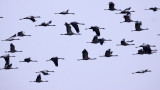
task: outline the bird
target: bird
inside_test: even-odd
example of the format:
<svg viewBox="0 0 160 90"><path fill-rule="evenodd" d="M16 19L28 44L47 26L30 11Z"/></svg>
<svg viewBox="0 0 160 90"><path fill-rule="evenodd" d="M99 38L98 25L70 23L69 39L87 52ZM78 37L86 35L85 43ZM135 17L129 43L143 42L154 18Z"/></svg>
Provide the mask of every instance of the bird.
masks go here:
<svg viewBox="0 0 160 90"><path fill-rule="evenodd" d="M18 61L21 62L28 62L26 63L33 62L39 62L36 60L31 60L30 56L29 58L25 58L24 61Z"/></svg>
<svg viewBox="0 0 160 90"><path fill-rule="evenodd" d="M137 22L132 20L131 19L131 14L127 14L123 16L124 20L125 21L121 22L119 23L129 22L127 23L132 22Z"/></svg>
<svg viewBox="0 0 160 90"><path fill-rule="evenodd" d="M15 34L10 37L4 40L1 41L10 41L17 40L21 40L19 38L15 39L15 37L18 35Z"/></svg>
<svg viewBox="0 0 160 90"><path fill-rule="evenodd" d="M44 22L39 25L35 25L36 27L39 26L45 26L43 27L50 26L57 26L55 25L51 25L52 21L50 20L48 23Z"/></svg>
<svg viewBox="0 0 160 90"><path fill-rule="evenodd" d="M36 80L34 81L29 81L31 82L35 82L39 83L44 82L49 82L46 80L47 81L43 81L41 78L41 74L38 74Z"/></svg>
<svg viewBox="0 0 160 90"><path fill-rule="evenodd" d="M36 22L36 19L34 18L42 18L39 16L27 16L29 17L22 18L18 20L28 19L32 21L32 22Z"/></svg>
<svg viewBox="0 0 160 90"><path fill-rule="evenodd" d="M123 10L120 10L120 13L115 13L118 14L130 14L132 12L136 12L134 11L130 11L131 7L127 8Z"/></svg>
<svg viewBox="0 0 160 90"><path fill-rule="evenodd" d="M2 17L0 17L0 18L4 18Z"/></svg>
<svg viewBox="0 0 160 90"><path fill-rule="evenodd" d="M151 70L145 69L146 70L142 70L135 72L131 73L133 74L137 74L135 73L143 74L147 72L151 72Z"/></svg>
<svg viewBox="0 0 160 90"><path fill-rule="evenodd" d="M131 30L133 31L137 31L148 30L148 28L144 28L146 29L141 28L142 22L140 21L136 21L135 24L135 30Z"/></svg>
<svg viewBox="0 0 160 90"><path fill-rule="evenodd" d="M160 10L160 8L154 7L152 7L148 9L144 9L147 10L153 10L153 12Z"/></svg>
<svg viewBox="0 0 160 90"><path fill-rule="evenodd" d="M54 13L56 14L60 14L65 15L70 14L74 15L74 13L69 13L69 8L68 10L60 12L61 13Z"/></svg>
<svg viewBox="0 0 160 90"><path fill-rule="evenodd" d="M47 72L53 72L55 71L43 70L35 73L42 73L44 75L51 75Z"/></svg>
<svg viewBox="0 0 160 90"><path fill-rule="evenodd" d="M21 31L17 33L17 36L21 37L28 36L32 36L30 35L25 35L23 31Z"/></svg>
<svg viewBox="0 0 160 90"><path fill-rule="evenodd" d="M99 57L108 57L117 56L119 55L112 55L113 51L110 50L112 49L108 49L107 51L106 49L105 55Z"/></svg>
<svg viewBox="0 0 160 90"><path fill-rule="evenodd" d="M126 42L133 42L134 40L129 41L125 41L125 39L122 39L121 42L121 44L117 44L117 46L123 45L122 46L134 45L135 44L130 44Z"/></svg>
<svg viewBox="0 0 160 90"><path fill-rule="evenodd" d="M100 36L100 32L99 29L104 29L106 28L101 28L97 26L91 26L90 28L86 28L86 30L89 29L91 29L95 32L97 36Z"/></svg>
<svg viewBox="0 0 160 90"><path fill-rule="evenodd" d="M92 40L92 42L88 42L86 43L91 43L95 44L100 43L100 45L104 45L102 44L106 41L113 41L111 39L107 40L103 38L99 38L97 37L99 36L95 35Z"/></svg>
<svg viewBox="0 0 160 90"><path fill-rule="evenodd" d="M18 67L12 68L12 64L7 64L9 65L5 65L3 69L2 67L0 70L5 69L5 70L14 69L18 69Z"/></svg>
<svg viewBox="0 0 160 90"><path fill-rule="evenodd" d="M8 64L9 66L10 61L10 57L14 57L16 56L11 56L8 54L6 55L0 56L0 58L4 58L5 62L5 66L4 66L5 68Z"/></svg>
<svg viewBox="0 0 160 90"><path fill-rule="evenodd" d="M64 58L53 57L50 59L46 61L53 61L56 67L58 67L58 60L60 59L64 60Z"/></svg>
<svg viewBox="0 0 160 90"><path fill-rule="evenodd" d="M66 28L67 33L65 34L60 34L63 35L70 35L68 36L75 35L82 35L78 33L78 34L73 33L71 29L71 27L69 23L65 22L65 24L63 24L67 27Z"/></svg>
<svg viewBox="0 0 160 90"><path fill-rule="evenodd" d="M104 10L117 11L121 11L119 8L119 10L115 8L115 4L113 2L109 2L109 9L104 9Z"/></svg>
<svg viewBox="0 0 160 90"><path fill-rule="evenodd" d="M88 56L88 52L85 48L82 52L82 59L78 59L78 61L81 60L95 60L97 58L91 58Z"/></svg>
<svg viewBox="0 0 160 90"><path fill-rule="evenodd" d="M72 25L78 34L80 32L78 24L81 25L86 25L84 23L72 22L69 24Z"/></svg>
<svg viewBox="0 0 160 90"><path fill-rule="evenodd" d="M23 52L21 51L17 51L15 48L14 44L12 42L10 45L10 51L5 51L8 52L12 53L19 52Z"/></svg>

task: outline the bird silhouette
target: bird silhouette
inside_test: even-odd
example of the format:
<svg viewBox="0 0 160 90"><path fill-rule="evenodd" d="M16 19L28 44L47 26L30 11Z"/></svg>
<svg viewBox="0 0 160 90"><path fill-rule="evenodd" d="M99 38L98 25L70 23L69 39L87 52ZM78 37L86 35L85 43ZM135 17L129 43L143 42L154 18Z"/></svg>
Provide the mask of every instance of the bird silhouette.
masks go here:
<svg viewBox="0 0 160 90"><path fill-rule="evenodd" d="M131 20L131 14L127 14L123 16L124 20L125 21L119 23L128 22L128 23L131 22L138 22L136 21Z"/></svg>
<svg viewBox="0 0 160 90"><path fill-rule="evenodd" d="M122 46L120 45L124 46L133 45L135 44L130 44L126 42L133 42L134 40L129 41L125 41L125 39L122 39L121 42L121 44L117 44L117 46Z"/></svg>
<svg viewBox="0 0 160 90"><path fill-rule="evenodd" d="M10 57L14 57L16 56L11 56L8 54L6 55L0 56L0 58L4 58L5 62L5 66L3 67L5 67L10 64Z"/></svg>
<svg viewBox="0 0 160 90"><path fill-rule="evenodd" d="M86 30L89 29L91 29L95 32L97 36L100 36L100 32L99 29L104 29L106 28L101 28L97 26L91 26L90 28L86 28Z"/></svg>
<svg viewBox="0 0 160 90"><path fill-rule="evenodd" d="M151 72L151 70L145 69L146 70L142 70L135 72L131 73L133 74L137 74L135 73L143 74L147 72Z"/></svg>
<svg viewBox="0 0 160 90"><path fill-rule="evenodd" d="M66 26L66 29L67 33L65 34L60 34L63 35L70 35L68 36L75 35L81 35L79 33L77 34L73 33L71 28L70 23L69 25L66 21L64 25Z"/></svg>
<svg viewBox="0 0 160 90"><path fill-rule="evenodd" d="M5 70L14 69L18 69L18 67L13 68L12 65L13 64L8 64L4 66L5 67L0 69L0 70L5 69Z"/></svg>
<svg viewBox="0 0 160 90"><path fill-rule="evenodd" d="M140 21L136 21L135 24L135 30L131 30L134 31L139 31L148 30L148 28L143 29L142 27L141 29L142 22Z"/></svg>
<svg viewBox="0 0 160 90"><path fill-rule="evenodd" d="M42 73L44 75L51 75L47 72L53 72L55 71L43 70L35 73Z"/></svg>
<svg viewBox="0 0 160 90"><path fill-rule="evenodd" d="M25 32L21 31L17 33L17 36L22 37L26 36L30 36L32 35L27 35L23 33Z"/></svg>
<svg viewBox="0 0 160 90"><path fill-rule="evenodd" d="M108 49L107 51L106 49L105 55L99 57L108 57L117 56L119 55L112 55L113 51L110 50L112 49Z"/></svg>
<svg viewBox="0 0 160 90"><path fill-rule="evenodd" d="M116 9L115 6L116 5L112 2L108 2L110 3L107 5L109 5L109 9L104 9L104 10L117 11L122 11L120 9Z"/></svg>
<svg viewBox="0 0 160 90"><path fill-rule="evenodd" d="M37 77L35 81L29 81L31 82L35 82L39 83L44 82L49 82L46 80L47 81L43 81L41 78L41 74L40 74L38 75L37 76Z"/></svg>
<svg viewBox="0 0 160 90"><path fill-rule="evenodd" d="M0 18L4 18L2 17L0 17Z"/></svg>
<svg viewBox="0 0 160 90"><path fill-rule="evenodd" d="M58 67L58 60L60 59L64 60L64 58L53 57L49 60L46 61L53 61L56 67Z"/></svg>
<svg viewBox="0 0 160 90"><path fill-rule="evenodd" d="M123 10L120 10L120 13L115 13L118 14L130 14L132 12L136 12L134 11L130 11L131 7L127 8Z"/></svg>
<svg viewBox="0 0 160 90"><path fill-rule="evenodd" d="M19 52L23 52L21 51L17 51L15 48L14 44L11 43L10 46L10 51L5 51L7 52L12 53Z"/></svg>
<svg viewBox="0 0 160 90"><path fill-rule="evenodd" d="M69 13L69 8L68 10L60 12L61 13L54 13L57 14L63 14L61 15L73 14L74 16L74 13Z"/></svg>
<svg viewBox="0 0 160 90"><path fill-rule="evenodd" d="M29 16L24 18L18 19L20 20L27 19L33 21L31 22L36 22L36 19L34 18L42 18L39 16Z"/></svg>
<svg viewBox="0 0 160 90"><path fill-rule="evenodd" d="M147 10L153 10L153 12L160 10L160 8L154 7L152 7L148 9L144 9Z"/></svg>
<svg viewBox="0 0 160 90"><path fill-rule="evenodd" d="M79 33L80 32L78 24L81 25L86 25L83 23L73 22L69 23L73 26L77 33Z"/></svg>
<svg viewBox="0 0 160 90"><path fill-rule="evenodd" d="M29 58L25 58L24 61L18 61L21 62L28 62L26 63L33 62L39 62L36 60L31 60L30 56Z"/></svg>
<svg viewBox="0 0 160 90"><path fill-rule="evenodd" d="M50 22L45 23L47 22L44 22L39 25L35 25L36 27L39 26L45 26L43 27L52 26L57 26L55 25L51 25L52 21L48 21Z"/></svg>
<svg viewBox="0 0 160 90"><path fill-rule="evenodd" d="M85 48L82 52L82 58L84 59L77 59L80 60L95 60L97 58L91 58L88 56L88 52Z"/></svg>

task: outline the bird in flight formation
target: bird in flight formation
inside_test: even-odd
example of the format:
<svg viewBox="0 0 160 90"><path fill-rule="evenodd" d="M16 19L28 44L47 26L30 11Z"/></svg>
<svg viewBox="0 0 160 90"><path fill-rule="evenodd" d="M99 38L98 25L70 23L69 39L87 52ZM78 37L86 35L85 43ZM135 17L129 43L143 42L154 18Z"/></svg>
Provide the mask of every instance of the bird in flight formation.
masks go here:
<svg viewBox="0 0 160 90"><path fill-rule="evenodd" d="M88 52L85 48L82 52L82 59L77 59L80 60L95 60L97 58L91 58L88 56Z"/></svg>
<svg viewBox="0 0 160 90"><path fill-rule="evenodd" d="M65 15L69 14L76 15L73 13L69 13L69 8L68 10L60 12L61 13L54 13L56 14L60 14Z"/></svg>
<svg viewBox="0 0 160 90"><path fill-rule="evenodd" d="M53 61L53 62L57 68L58 66L58 60L60 59L64 60L64 58L53 57L50 59L46 61Z"/></svg>
<svg viewBox="0 0 160 90"><path fill-rule="evenodd" d="M35 25L36 27L39 26L47 27L48 26L57 26L55 25L51 25L52 21L48 21L50 22L45 23L47 22L44 22L39 25Z"/></svg>
<svg viewBox="0 0 160 90"><path fill-rule="evenodd" d="M145 69L146 70L142 70L135 72L131 73L134 74L138 74L136 73L143 74L147 72L151 72L151 70Z"/></svg>
<svg viewBox="0 0 160 90"><path fill-rule="evenodd" d="M29 81L31 82L35 82L39 83L44 82L49 82L46 80L47 81L43 81L41 78L41 74L40 74L38 75L37 76L37 77L35 81Z"/></svg>
<svg viewBox="0 0 160 90"><path fill-rule="evenodd" d="M18 19L21 20L27 19L33 21L31 22L36 22L36 19L34 18L42 18L39 16L29 16L24 18Z"/></svg>

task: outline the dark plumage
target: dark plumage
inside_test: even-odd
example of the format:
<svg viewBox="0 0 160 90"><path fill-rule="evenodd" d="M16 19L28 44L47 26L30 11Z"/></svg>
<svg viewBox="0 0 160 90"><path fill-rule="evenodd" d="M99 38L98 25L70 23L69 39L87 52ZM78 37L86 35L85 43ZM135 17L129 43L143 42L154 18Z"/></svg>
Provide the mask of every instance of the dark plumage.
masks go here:
<svg viewBox="0 0 160 90"><path fill-rule="evenodd" d="M53 61L56 67L58 67L58 59L60 59L64 60L64 58L53 57L49 60L46 61Z"/></svg>
<svg viewBox="0 0 160 90"><path fill-rule="evenodd" d="M60 12L61 13L54 13L57 14L63 14L61 15L73 14L74 16L74 13L69 13L69 8L68 10Z"/></svg>

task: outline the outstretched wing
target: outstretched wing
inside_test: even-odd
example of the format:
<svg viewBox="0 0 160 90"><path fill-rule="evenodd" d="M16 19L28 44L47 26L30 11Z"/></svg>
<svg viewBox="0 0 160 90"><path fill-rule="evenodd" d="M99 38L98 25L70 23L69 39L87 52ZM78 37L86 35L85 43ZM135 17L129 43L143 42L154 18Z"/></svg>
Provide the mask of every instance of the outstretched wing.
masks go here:
<svg viewBox="0 0 160 90"><path fill-rule="evenodd" d="M79 33L80 32L78 24L76 22L72 22L71 25L73 26L77 33Z"/></svg>

